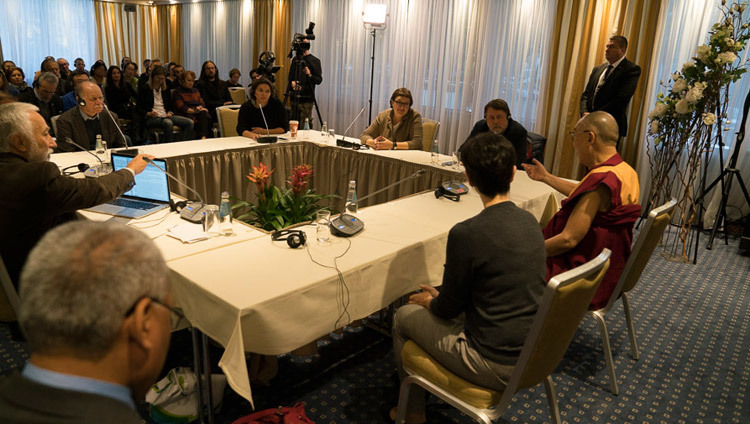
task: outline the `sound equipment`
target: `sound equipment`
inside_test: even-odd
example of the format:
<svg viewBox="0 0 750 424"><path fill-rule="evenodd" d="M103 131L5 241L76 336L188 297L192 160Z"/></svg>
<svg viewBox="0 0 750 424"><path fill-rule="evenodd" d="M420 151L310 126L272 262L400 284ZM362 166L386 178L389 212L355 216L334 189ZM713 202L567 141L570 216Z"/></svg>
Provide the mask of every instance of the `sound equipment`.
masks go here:
<svg viewBox="0 0 750 424"><path fill-rule="evenodd" d="M304 231L298 230L280 230L272 233L272 241L286 241L289 247L295 249L306 244L306 235Z"/></svg>

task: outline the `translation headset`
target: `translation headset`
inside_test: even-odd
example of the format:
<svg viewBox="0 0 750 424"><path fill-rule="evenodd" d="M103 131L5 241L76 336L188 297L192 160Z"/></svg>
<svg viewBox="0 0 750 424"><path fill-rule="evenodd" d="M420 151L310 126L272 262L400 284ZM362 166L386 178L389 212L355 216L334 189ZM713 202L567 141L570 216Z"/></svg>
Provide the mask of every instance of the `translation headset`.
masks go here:
<svg viewBox="0 0 750 424"><path fill-rule="evenodd" d="M78 99L78 103L81 107L85 107L86 106L86 102L85 99L79 97Z"/></svg>
<svg viewBox="0 0 750 424"><path fill-rule="evenodd" d="M437 187L434 192L436 198L444 197L450 200L455 202L459 202L460 200L460 195L458 194L452 193L441 185L441 186Z"/></svg>
<svg viewBox="0 0 750 424"><path fill-rule="evenodd" d="M170 199L170 211L175 212L181 212L187 205L187 201L179 201L175 202L174 200Z"/></svg>
<svg viewBox="0 0 750 424"><path fill-rule="evenodd" d="M272 241L286 241L290 248L297 248L306 244L306 235L304 231L298 230L280 230L272 233Z"/></svg>

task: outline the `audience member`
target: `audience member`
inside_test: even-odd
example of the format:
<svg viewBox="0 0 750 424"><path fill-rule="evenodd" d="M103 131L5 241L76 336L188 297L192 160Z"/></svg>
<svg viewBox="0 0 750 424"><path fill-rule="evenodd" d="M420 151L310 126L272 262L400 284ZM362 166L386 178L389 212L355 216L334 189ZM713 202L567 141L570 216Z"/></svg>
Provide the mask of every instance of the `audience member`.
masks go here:
<svg viewBox="0 0 750 424"><path fill-rule="evenodd" d="M90 222L83 221L66 224L48 233L33 250L23 271L19 320L28 338L30 359L21 372L9 376L0 387L0 413L6 423L141 423L142 419L135 410L135 402L143 399L151 384L156 381L166 358L171 332L171 316L181 317L172 309L168 269L158 248L141 232L118 223Z"/></svg>
<svg viewBox="0 0 750 424"><path fill-rule="evenodd" d="M172 91L173 90L181 86L180 80L180 76L184 71L184 67L178 64L174 64L171 69L168 76L166 81L168 90Z"/></svg>
<svg viewBox="0 0 750 424"><path fill-rule="evenodd" d="M172 142L174 138L173 126L178 126L182 131L178 141L192 139L193 125L193 120L180 116L175 116L173 106L172 97L166 87L166 69L162 66L158 65L151 70L148 83L139 87L136 108L139 114L144 117L146 128L158 128L162 130L164 142Z"/></svg>
<svg viewBox="0 0 750 424"><path fill-rule="evenodd" d="M16 65L13 61L7 60L3 62L3 72L7 75L10 71L11 69L16 67Z"/></svg>
<svg viewBox="0 0 750 424"><path fill-rule="evenodd" d="M44 119L47 125L51 127L51 118L63 112L62 99L55 93L58 86L59 78L54 74L50 72L44 72L39 77L37 81L37 85L34 89L23 94L18 97L18 101L33 104L39 108L39 112Z"/></svg>
<svg viewBox="0 0 750 424"><path fill-rule="evenodd" d="M106 102L110 110L114 112L122 119L132 120L137 96L137 92L124 80L122 72L118 66L114 65L108 69L106 86L105 91Z"/></svg>
<svg viewBox="0 0 750 424"><path fill-rule="evenodd" d="M605 111L614 117L619 128L619 137L624 137L627 132L627 117L626 113L628 105L636 89L642 68L625 58L628 43L626 37L615 35L610 38L606 46L605 55L607 62L597 66L592 71L585 89L581 96L580 103L580 112L581 116L594 111Z"/></svg>
<svg viewBox="0 0 750 424"><path fill-rule="evenodd" d="M234 68L229 71L229 79L227 82L228 87L238 87L242 88L242 86L239 81L241 76L240 70L236 68Z"/></svg>
<svg viewBox="0 0 750 424"><path fill-rule="evenodd" d="M5 73L0 71L0 92L7 93L17 98L20 94L19 90L9 82Z"/></svg>
<svg viewBox="0 0 750 424"><path fill-rule="evenodd" d="M254 81L259 79L263 77L263 75L255 68L250 71L251 83L247 85L250 87Z"/></svg>
<svg viewBox="0 0 750 424"><path fill-rule="evenodd" d="M391 108L379 113L376 118L362 134L360 138L362 142L378 150L409 149L422 149L422 119L419 112L411 108L413 101L411 92L406 88L399 88L394 91L390 100Z"/></svg>
<svg viewBox="0 0 750 424"><path fill-rule="evenodd" d="M77 58L74 60L74 64L75 70L79 70L87 73L88 76L88 72L86 71L85 64L84 60L81 58Z"/></svg>
<svg viewBox="0 0 750 424"><path fill-rule="evenodd" d="M208 137L210 118L204 102L199 91L193 86L197 75L192 71L188 70L179 74L179 80L180 86L174 89L172 93L176 115L182 116L190 119L194 122L195 134L203 140Z"/></svg>
<svg viewBox="0 0 750 424"><path fill-rule="evenodd" d="M479 214L454 226L448 236L442 286L439 290L427 285L420 285L423 291L411 296L408 304L398 309L394 317L393 335L394 357L401 380L406 377L401 360L401 352L406 340L412 340L452 373L474 384L502 391L507 384L531 326L545 287L545 248L538 222L531 214L517 207L509 198L510 184L515 174L515 154L511 143L500 134L486 133L469 140L464 147L463 160L469 184L478 192L484 208ZM406 422L425 423L424 391L416 385L411 387ZM395 418L397 410L393 407L390 418Z"/></svg>
<svg viewBox="0 0 750 424"><path fill-rule="evenodd" d="M128 83L137 93L138 83L137 72L138 68L136 62L130 62L124 66L123 71L123 77L126 83Z"/></svg>
<svg viewBox="0 0 750 424"><path fill-rule="evenodd" d="M121 69L123 69L124 70L127 64L132 62L131 58L127 56L126 56L121 59Z"/></svg>
<svg viewBox="0 0 750 424"><path fill-rule="evenodd" d="M75 92L75 88L81 83L90 81L87 72L76 69L71 74L71 78L73 85L74 90L66 94L62 97L63 111L67 111L77 106L77 101Z"/></svg>
<svg viewBox="0 0 750 424"><path fill-rule="evenodd" d="M67 177L61 174L56 164L48 161L50 151L57 146L49 132L49 128L35 106L19 102L0 105L0 254L13 281L17 282L22 267L30 250L48 230L64 222L76 219L75 211L110 201L131 188L134 182L134 175L141 172L147 165L142 155L137 156L128 164L128 168L95 179Z"/></svg>
<svg viewBox="0 0 750 424"><path fill-rule="evenodd" d="M58 85L56 90L56 94L61 97L65 94L66 82L62 76L58 62L52 57L48 57L41 63L40 70L36 74L37 80L41 73L50 72L54 74L58 79Z"/></svg>
<svg viewBox="0 0 750 424"><path fill-rule="evenodd" d="M487 103L484 108L484 119L479 120L474 126L467 140L479 134L489 132L503 135L507 139L513 144L516 154L516 165L517 169L521 169L522 163L526 162L528 145L527 136L527 130L519 123L511 119L511 114L507 102L501 99L494 99Z"/></svg>
<svg viewBox="0 0 750 424"><path fill-rule="evenodd" d="M148 59L144 60L144 65L143 67L144 71L139 77L138 85L139 87L148 83L150 75L151 70L158 66L161 66L161 59L156 58L152 60L154 61Z"/></svg>
<svg viewBox="0 0 750 424"><path fill-rule="evenodd" d="M238 118L236 130L239 135L250 138L256 139L267 134L282 134L289 131L289 121L286 109L282 103L275 94L275 88L269 80L263 78L253 82L250 91L250 99L241 106Z"/></svg>
<svg viewBox="0 0 750 424"><path fill-rule="evenodd" d="M105 88L106 84L107 66L102 60L98 60L91 68L90 73L90 81L96 83L102 90Z"/></svg>
<svg viewBox="0 0 750 424"><path fill-rule="evenodd" d="M59 77L60 77L63 83L64 88L63 95L73 90L73 83L71 77L71 72L69 68L69 63L66 59L62 58L58 58L57 61L60 73Z"/></svg>
<svg viewBox="0 0 750 424"><path fill-rule="evenodd" d="M636 173L617 153L616 146L619 135L617 123L611 115L600 110L587 115L580 119L571 135L574 148L579 161L590 170L579 184L551 175L535 158L532 163L523 165L531 179L544 182L569 197L562 202L561 208L543 230L547 255L547 279L562 272L572 269L594 258L604 247L611 250L610 266L592 301L591 308L598 309L605 306L618 280L631 251L632 227L641 212L639 204L639 181Z"/></svg>
<svg viewBox="0 0 750 424"><path fill-rule="evenodd" d="M32 88L26 83L25 79L25 75L24 71L20 68L11 68L9 76L9 81L18 91L20 95L27 92L32 91Z"/></svg>
<svg viewBox="0 0 750 424"><path fill-rule="evenodd" d="M218 77L219 72L213 61L207 61L203 63L201 72L197 86L205 103L213 122L216 122L216 107L224 105L232 104L233 102L226 83Z"/></svg>
<svg viewBox="0 0 750 424"><path fill-rule="evenodd" d="M296 101L298 105L298 110L291 110L292 118L302 122L306 119L309 119L311 127L313 119L312 114L313 107L315 100L315 86L322 84L322 68L320 60L310 53L310 40L304 39L302 44L303 56L293 58L289 70L287 92L291 96L293 106Z"/></svg>
<svg viewBox="0 0 750 424"><path fill-rule="evenodd" d="M104 106L104 98L100 88L93 82L87 81L78 85L75 91L76 98L78 103L77 107L64 112L57 120L57 145L56 152L67 152L81 150L67 141L69 139L88 150L96 148L96 135L101 135L103 141L107 141L108 147L124 147L128 144L119 131L115 122L108 116L102 113ZM114 121L118 119L117 114L113 113Z"/></svg>

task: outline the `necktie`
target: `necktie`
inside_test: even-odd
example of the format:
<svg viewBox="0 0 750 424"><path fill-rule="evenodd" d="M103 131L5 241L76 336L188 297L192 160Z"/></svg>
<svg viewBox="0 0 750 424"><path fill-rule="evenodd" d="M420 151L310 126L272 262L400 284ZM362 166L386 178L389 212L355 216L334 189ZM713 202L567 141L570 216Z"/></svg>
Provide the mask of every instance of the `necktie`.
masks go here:
<svg viewBox="0 0 750 424"><path fill-rule="evenodd" d="M598 85L596 87L594 95L595 96L597 95L599 90L603 84L604 84L610 73L613 68L614 67L610 64L606 69L603 77L600 81Z"/></svg>

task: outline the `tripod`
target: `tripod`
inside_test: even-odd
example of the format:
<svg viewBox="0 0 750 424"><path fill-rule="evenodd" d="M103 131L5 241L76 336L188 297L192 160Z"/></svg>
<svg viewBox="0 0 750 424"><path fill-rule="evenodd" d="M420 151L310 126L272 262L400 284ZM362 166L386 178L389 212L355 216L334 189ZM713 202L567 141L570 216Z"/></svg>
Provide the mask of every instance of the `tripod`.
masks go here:
<svg viewBox="0 0 750 424"><path fill-rule="evenodd" d="M298 88L291 88L285 93L284 104L286 104L288 98L290 101L291 115L293 119L299 122L300 118L300 100L302 89L302 87ZM306 65L303 54L303 52L297 51L293 57L291 66L295 71L293 81L300 82L303 70ZM317 102L313 86L311 91L313 102L321 126L323 121Z"/></svg>

